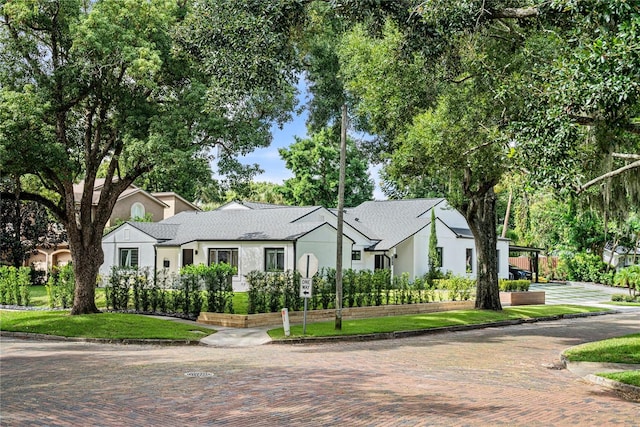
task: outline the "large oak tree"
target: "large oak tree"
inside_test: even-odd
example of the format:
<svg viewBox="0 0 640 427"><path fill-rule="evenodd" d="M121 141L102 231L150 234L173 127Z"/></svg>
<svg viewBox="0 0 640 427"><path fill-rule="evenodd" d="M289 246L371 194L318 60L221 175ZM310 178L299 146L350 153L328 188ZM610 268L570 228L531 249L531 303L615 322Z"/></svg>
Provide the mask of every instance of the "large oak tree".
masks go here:
<svg viewBox="0 0 640 427"><path fill-rule="evenodd" d="M162 0L102 0L91 2L76 0L18 0L2 3L0 11L0 160L3 174L32 175L41 181L43 192L21 192L20 199L41 202L66 227L77 282L72 314L96 313L95 286L98 270L103 261L101 242L104 227L120 194L139 177L158 166L170 164L176 155L197 151L194 147L221 146L221 163L234 165L233 156L269 142L269 124L274 120L284 120L293 103L293 75L287 69L289 46L283 50L276 33L283 26L271 26L263 21L282 5L276 5L266 14L264 2L239 2L225 1L197 2ZM94 200L94 187L99 170L105 181L98 200ZM83 182L83 188L77 194L73 185Z"/></svg>

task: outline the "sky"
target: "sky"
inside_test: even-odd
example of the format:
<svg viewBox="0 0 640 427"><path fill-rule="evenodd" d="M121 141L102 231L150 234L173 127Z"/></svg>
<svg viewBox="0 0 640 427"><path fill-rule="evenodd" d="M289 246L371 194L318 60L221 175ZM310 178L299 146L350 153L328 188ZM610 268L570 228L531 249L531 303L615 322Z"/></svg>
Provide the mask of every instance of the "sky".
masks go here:
<svg viewBox="0 0 640 427"><path fill-rule="evenodd" d="M258 163L265 173L259 175L254 179L257 181L265 181L278 184L282 184L284 180L292 177L291 172L285 167L285 163L280 157L277 148L288 147L295 142L295 137L306 138L307 134L306 121L309 113L305 109L300 115L294 116L293 120L286 123L281 130L277 125L272 126L271 130L273 138L270 147L257 149L253 152L245 156L239 157L239 161L245 164L251 164ZM374 199L379 200L387 199L380 189L378 176L379 166L372 166L369 170L371 178L375 181ZM298 87L300 94L297 98L301 106L305 104L309 95L304 85L304 79L302 79ZM357 138L359 135L353 135Z"/></svg>

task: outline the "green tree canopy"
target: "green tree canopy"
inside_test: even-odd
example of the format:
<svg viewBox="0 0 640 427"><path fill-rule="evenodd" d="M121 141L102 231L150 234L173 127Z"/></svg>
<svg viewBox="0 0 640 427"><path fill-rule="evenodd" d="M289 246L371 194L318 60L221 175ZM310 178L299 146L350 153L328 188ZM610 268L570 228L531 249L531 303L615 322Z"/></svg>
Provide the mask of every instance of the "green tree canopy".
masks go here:
<svg viewBox="0 0 640 427"><path fill-rule="evenodd" d="M102 262L101 235L118 196L135 180L156 168L169 171L176 158L187 159L206 147L221 146L221 171L229 173L236 164L233 157L269 143L269 123L286 119L293 104L296 73L293 68L293 48L286 42L299 6L288 2L235 1L179 2L168 0L102 0L91 2L76 0L19 0L2 3L0 11L0 161L4 173L37 176L46 191L22 192L19 197L43 203L63 224L68 234L76 280L73 314L96 312L94 289L97 273ZM94 184L99 170L106 179L96 206L93 202ZM80 179L84 181L83 189L73 189Z"/></svg>
<svg viewBox="0 0 640 427"><path fill-rule="evenodd" d="M284 197L290 204L301 205L319 205L327 207L337 207L340 156L339 137L332 128L326 128L305 139L296 138L296 142L289 147L279 149L280 155L286 163L286 167L294 174L293 178L287 179L284 183L282 191ZM361 152L352 139L347 139L345 194L345 206L355 206L372 199L373 195L374 184L369 175L367 158Z"/></svg>

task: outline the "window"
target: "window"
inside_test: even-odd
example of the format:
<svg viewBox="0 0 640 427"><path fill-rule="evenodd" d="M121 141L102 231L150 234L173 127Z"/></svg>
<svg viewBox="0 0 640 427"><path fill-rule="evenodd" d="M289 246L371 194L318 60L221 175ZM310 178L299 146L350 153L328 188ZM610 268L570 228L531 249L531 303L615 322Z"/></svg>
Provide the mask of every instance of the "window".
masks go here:
<svg viewBox="0 0 640 427"><path fill-rule="evenodd" d="M443 247L436 247L436 251L438 259L437 260L437 266L438 268L442 268L443 266Z"/></svg>
<svg viewBox="0 0 640 427"><path fill-rule="evenodd" d="M170 260L166 259L164 259L163 262L163 268L169 268L170 266Z"/></svg>
<svg viewBox="0 0 640 427"><path fill-rule="evenodd" d="M145 209L143 205L139 202L135 202L131 207L131 218L135 220L136 219L144 219L145 215Z"/></svg>
<svg viewBox="0 0 640 427"><path fill-rule="evenodd" d="M382 254L376 254L374 258L374 268L375 270L386 269L390 268L390 260L386 255Z"/></svg>
<svg viewBox="0 0 640 427"><path fill-rule="evenodd" d="M497 267L497 272L500 273L500 251L498 250L496 251Z"/></svg>
<svg viewBox="0 0 640 427"><path fill-rule="evenodd" d="M238 268L238 249L209 249L209 265L221 263L225 263L237 268Z"/></svg>
<svg viewBox="0 0 640 427"><path fill-rule="evenodd" d="M194 249L183 249L182 252L182 266L186 266L194 264L193 263L194 253Z"/></svg>
<svg viewBox="0 0 640 427"><path fill-rule="evenodd" d="M473 249L467 247L466 252L466 272L468 273L472 273L473 271Z"/></svg>
<svg viewBox="0 0 640 427"><path fill-rule="evenodd" d="M284 248L265 248L265 271L284 271L285 263L284 252Z"/></svg>
<svg viewBox="0 0 640 427"><path fill-rule="evenodd" d="M358 261L361 260L361 251L359 250L353 250L352 252L351 259L354 260Z"/></svg>
<svg viewBox="0 0 640 427"><path fill-rule="evenodd" d="M138 267L138 248L120 248L120 267Z"/></svg>

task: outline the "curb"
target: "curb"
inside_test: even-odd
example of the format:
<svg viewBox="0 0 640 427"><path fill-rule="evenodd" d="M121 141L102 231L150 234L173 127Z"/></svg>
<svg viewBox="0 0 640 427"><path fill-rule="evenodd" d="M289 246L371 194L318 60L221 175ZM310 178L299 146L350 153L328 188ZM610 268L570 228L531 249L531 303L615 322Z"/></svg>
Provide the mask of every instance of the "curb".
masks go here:
<svg viewBox="0 0 640 427"><path fill-rule="evenodd" d="M601 386L622 393L625 399L640 402L640 387L628 384L623 383L603 377L593 374L586 375L584 379Z"/></svg>
<svg viewBox="0 0 640 427"><path fill-rule="evenodd" d="M0 336L21 339L26 339L46 341L76 342L83 343L115 344L130 345L148 345L171 346L181 346L201 345L200 340L181 340L159 339L109 339L95 338L67 337L41 334L20 332L0 331Z"/></svg>
<svg viewBox="0 0 640 427"><path fill-rule="evenodd" d="M536 318L507 320L483 324L452 326L424 329L404 331L398 331L383 333L321 337L305 337L287 338L272 340L269 344L279 345L296 344L307 344L328 343L340 341L362 342L367 341L403 338L426 335L433 335L442 333L502 327L545 321L550 321L597 316L611 314L618 314L621 312L615 311L580 313L550 316Z"/></svg>
<svg viewBox="0 0 640 427"><path fill-rule="evenodd" d="M633 385L624 383L597 375L598 372L621 372L631 370L636 370L640 369L640 364L607 363L589 362L572 362L566 357L563 351L560 355L560 362L562 366L570 372L592 383L621 393L626 400L640 402L640 387ZM591 373L584 375L586 372L579 372L581 366L586 366L589 371L595 371L595 373Z"/></svg>

